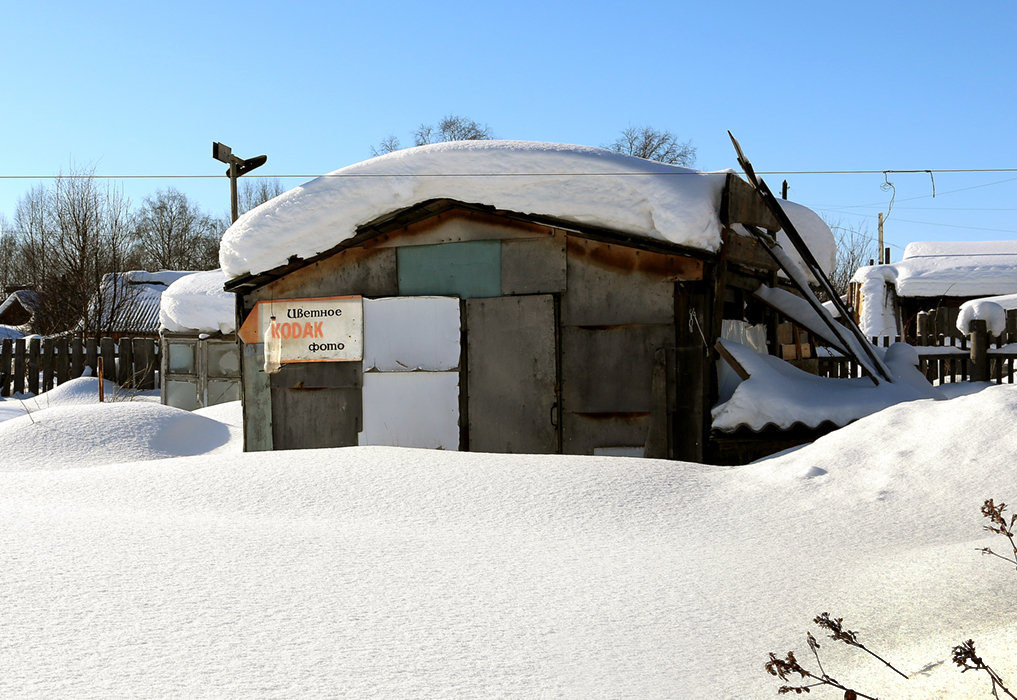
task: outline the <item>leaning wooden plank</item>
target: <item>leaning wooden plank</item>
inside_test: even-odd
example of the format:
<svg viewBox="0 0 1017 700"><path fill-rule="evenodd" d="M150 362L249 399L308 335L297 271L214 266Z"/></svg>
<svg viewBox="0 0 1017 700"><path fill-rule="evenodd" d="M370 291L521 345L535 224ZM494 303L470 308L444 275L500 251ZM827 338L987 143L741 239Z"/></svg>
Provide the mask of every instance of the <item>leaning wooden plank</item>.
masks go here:
<svg viewBox="0 0 1017 700"><path fill-rule="evenodd" d="M888 368L864 337L809 248L784 210L762 179L758 177L734 136L729 132L729 136L736 151L738 159L751 183L779 222L785 235L792 244L802 260L827 294L847 325L840 327L845 329L846 333L836 328L831 315L815 301L814 305L822 317L830 319L828 325L847 343L852 354L858 353L858 359L876 384L880 384L880 379L892 383L894 379ZM811 304L815 298L804 276L779 245L771 245L770 249L784 270ZM765 243L769 237L754 227L745 226Z"/></svg>
<svg viewBox="0 0 1017 700"><path fill-rule="evenodd" d="M803 297L830 331L847 350L847 354L866 371L871 380L878 385L881 377L890 382L888 370L880 371L877 365L869 362L858 340L852 336L848 329L841 325L829 314L812 291L802 272L779 245L773 243L769 234L754 227L745 225L744 228L756 237L763 244L763 249L769 253L794 284Z"/></svg>
<svg viewBox="0 0 1017 700"><path fill-rule="evenodd" d="M848 354L846 344L835 334L827 326L808 302L804 299L784 290L773 288L762 284L753 294L758 299L768 306L785 316L796 324L806 329L811 334L820 338L831 347L843 354Z"/></svg>
<svg viewBox="0 0 1017 700"><path fill-rule="evenodd" d="M715 348L719 356L724 359L727 364L736 372L740 379L745 380L750 379L750 374L735 358L725 346L722 339L718 339L715 344Z"/></svg>

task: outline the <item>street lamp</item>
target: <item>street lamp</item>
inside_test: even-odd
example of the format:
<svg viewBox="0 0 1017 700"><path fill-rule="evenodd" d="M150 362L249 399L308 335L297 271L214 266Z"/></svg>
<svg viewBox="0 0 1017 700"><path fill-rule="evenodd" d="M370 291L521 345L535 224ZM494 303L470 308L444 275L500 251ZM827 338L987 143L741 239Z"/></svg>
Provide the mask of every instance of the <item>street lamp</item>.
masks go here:
<svg viewBox="0 0 1017 700"><path fill-rule="evenodd" d="M238 210L237 179L241 176L263 165L267 160L267 155L260 155L246 160L233 155L230 147L218 142L213 142L212 151L213 158L230 166L225 175L229 176L231 187L231 204L232 222L236 221L239 215Z"/></svg>

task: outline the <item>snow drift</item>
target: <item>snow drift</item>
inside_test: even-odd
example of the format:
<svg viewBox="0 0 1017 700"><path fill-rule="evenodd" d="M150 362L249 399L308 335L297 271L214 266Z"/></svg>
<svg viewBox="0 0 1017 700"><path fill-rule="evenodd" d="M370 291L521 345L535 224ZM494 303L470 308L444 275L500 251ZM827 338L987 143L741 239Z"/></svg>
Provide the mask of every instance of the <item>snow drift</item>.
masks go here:
<svg viewBox="0 0 1017 700"><path fill-rule="evenodd" d="M102 465L104 447L82 437L108 419L54 413L39 427L96 466L64 470L70 451L0 474L0 615L5 651L0 657L0 695L252 697L346 696L415 697L774 697L779 683L762 671L767 652L795 649L807 660L804 634L820 611L842 616L863 641L913 677L906 682L858 652L830 642L821 650L828 673L878 697L968 697L988 694L985 678L960 673L949 662L950 646L973 636L985 658L1007 679L1017 678L1012 568L978 555L977 547L996 544L977 514L984 497L1012 498L1015 480L1017 388L1004 385L950 401L921 400L891 407L788 454L738 469L621 458L469 454L392 448L355 448L191 457ZM118 414L125 434L139 430L154 415L131 402L138 415ZM0 432L0 451L11 449L16 436ZM192 449L185 437L172 441L178 451Z"/></svg>

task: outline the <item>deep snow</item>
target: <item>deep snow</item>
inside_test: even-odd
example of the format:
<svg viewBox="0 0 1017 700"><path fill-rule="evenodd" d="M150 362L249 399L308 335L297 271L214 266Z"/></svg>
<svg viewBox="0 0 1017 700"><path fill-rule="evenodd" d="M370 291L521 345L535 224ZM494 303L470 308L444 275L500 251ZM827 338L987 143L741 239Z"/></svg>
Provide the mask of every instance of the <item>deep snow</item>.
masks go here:
<svg viewBox="0 0 1017 700"><path fill-rule="evenodd" d="M857 689L881 697L987 697L985 675L961 674L949 661L950 647L972 637L986 660L1016 686L1014 569L977 553L977 547L1005 543L983 531L978 507L986 497L1010 501L1015 491L1017 388L1004 385L947 401L922 400L889 407L790 453L737 469L624 458L473 454L377 447L173 457L229 427L214 417L237 423L235 406L214 407L183 424L178 411L152 412L152 403L54 405L6 422L18 425L0 432L0 454L43 436L48 454L0 476L0 696L375 697L507 696L741 698L775 697L779 682L762 671L768 653L792 650L811 667L804 632L816 631L826 671ZM859 652L821 637L809 620L824 610L843 617L863 642L915 677L905 682ZM134 445L133 462L106 464L110 440ZM137 437L176 424L187 433L171 443ZM113 416L120 430L103 432Z"/></svg>

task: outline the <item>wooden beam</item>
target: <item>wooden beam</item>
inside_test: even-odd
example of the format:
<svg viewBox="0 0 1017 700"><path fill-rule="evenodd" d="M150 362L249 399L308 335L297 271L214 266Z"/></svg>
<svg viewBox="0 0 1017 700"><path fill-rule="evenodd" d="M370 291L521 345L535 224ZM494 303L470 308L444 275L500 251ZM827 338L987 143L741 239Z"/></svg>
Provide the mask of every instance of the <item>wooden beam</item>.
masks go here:
<svg viewBox="0 0 1017 700"><path fill-rule="evenodd" d="M736 373L742 380L746 380L750 378L750 374L734 357L721 341L717 341L714 346L718 354Z"/></svg>

